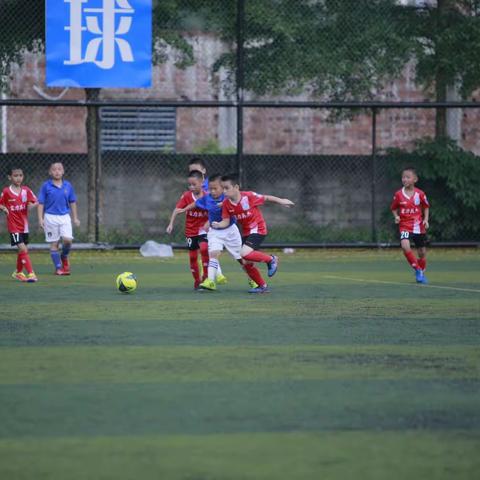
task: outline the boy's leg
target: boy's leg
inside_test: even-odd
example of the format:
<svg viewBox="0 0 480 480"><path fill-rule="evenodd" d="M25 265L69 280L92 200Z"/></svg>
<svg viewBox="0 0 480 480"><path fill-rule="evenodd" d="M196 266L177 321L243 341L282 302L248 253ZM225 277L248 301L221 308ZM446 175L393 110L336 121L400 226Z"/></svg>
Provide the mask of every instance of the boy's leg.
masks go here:
<svg viewBox="0 0 480 480"><path fill-rule="evenodd" d="M187 237L187 242L189 257L189 262L190 270L194 279L194 288L197 289L200 283L200 274L198 260L198 251L199 247L197 239L194 237Z"/></svg>
<svg viewBox="0 0 480 480"><path fill-rule="evenodd" d="M211 281L215 282L217 277L219 262L219 257L221 253L220 251L210 251L209 254L208 273L207 278Z"/></svg>
<svg viewBox="0 0 480 480"><path fill-rule="evenodd" d="M69 214L59 216L59 234L62 239L62 244L61 258L63 274L68 276L70 273L70 269L69 254L72 246L73 238L73 231L72 227L71 218Z"/></svg>
<svg viewBox="0 0 480 480"><path fill-rule="evenodd" d="M257 286L252 288L256 288L260 287L264 289L267 287L267 284L263 278L259 270L255 266L253 263L244 261L243 267L245 271L251 280L253 280Z"/></svg>
<svg viewBox="0 0 480 480"><path fill-rule="evenodd" d="M62 266L63 267L61 267L64 272L64 274L70 274L70 270L69 255L72 245L72 239L70 238L63 238L62 241L62 250L60 255Z"/></svg>
<svg viewBox="0 0 480 480"><path fill-rule="evenodd" d="M418 256L419 256L418 260L418 264L419 266L422 270L426 270L427 263L426 256L426 247L419 247L417 250Z"/></svg>
<svg viewBox="0 0 480 480"><path fill-rule="evenodd" d="M50 254L52 261L53 262L56 274L64 274L59 272L63 272L62 268L62 264L61 257L59 250L59 242L57 241L55 242L51 242L50 245Z"/></svg>
<svg viewBox="0 0 480 480"><path fill-rule="evenodd" d="M203 271L202 276L202 281L208 278L208 265L209 261L208 246L208 242L206 241L201 241L199 245L200 245L200 250L202 266Z"/></svg>
<svg viewBox="0 0 480 480"><path fill-rule="evenodd" d="M22 265L22 267L26 269L27 273L25 277L25 281L30 283L35 282L38 280L33 270L32 264L29 256L27 244L25 243L18 244L19 252L18 256L20 257L20 262ZM25 241L28 243L28 233ZM19 263L17 258L17 270Z"/></svg>
<svg viewBox="0 0 480 480"><path fill-rule="evenodd" d="M245 238L244 239L244 244L242 245L241 254L244 259L249 262L262 262L267 264L268 268L268 276L271 277L276 273L278 266L278 256L266 254L258 250L265 237L264 235L252 234Z"/></svg>
<svg viewBox="0 0 480 480"><path fill-rule="evenodd" d="M408 262L414 270L420 269L417 259L410 246L410 240L408 239L402 239L401 242L401 247L404 255Z"/></svg>
<svg viewBox="0 0 480 480"><path fill-rule="evenodd" d="M50 253L51 259L55 269L55 273L59 275L63 275L61 256L59 250L60 233L60 229L58 223L58 216L49 215L45 213L44 220L45 239L50 245Z"/></svg>
<svg viewBox="0 0 480 480"><path fill-rule="evenodd" d="M216 290L216 278L218 270L218 264L219 266L218 258L222 252L217 250L218 251L209 251L209 262L207 272L208 270L208 276L205 280L200 283L200 288L207 290Z"/></svg>
<svg viewBox="0 0 480 480"><path fill-rule="evenodd" d="M12 277L20 281L24 282L26 281L26 277L23 271L26 262L25 257L26 245L22 242L18 243L12 239L17 238L18 240L19 233L14 233L16 234L11 234L12 240L12 246L16 245L18 249L17 253L16 270L13 272Z"/></svg>

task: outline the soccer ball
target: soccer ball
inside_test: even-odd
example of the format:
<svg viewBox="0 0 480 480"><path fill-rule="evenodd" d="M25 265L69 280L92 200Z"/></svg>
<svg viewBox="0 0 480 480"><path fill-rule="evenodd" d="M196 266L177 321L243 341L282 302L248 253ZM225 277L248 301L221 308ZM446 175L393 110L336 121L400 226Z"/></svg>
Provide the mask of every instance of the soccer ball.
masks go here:
<svg viewBox="0 0 480 480"><path fill-rule="evenodd" d="M135 291L137 287L137 281L136 277L133 273L129 272L124 272L117 276L116 281L116 285L119 291L123 293L129 293Z"/></svg>

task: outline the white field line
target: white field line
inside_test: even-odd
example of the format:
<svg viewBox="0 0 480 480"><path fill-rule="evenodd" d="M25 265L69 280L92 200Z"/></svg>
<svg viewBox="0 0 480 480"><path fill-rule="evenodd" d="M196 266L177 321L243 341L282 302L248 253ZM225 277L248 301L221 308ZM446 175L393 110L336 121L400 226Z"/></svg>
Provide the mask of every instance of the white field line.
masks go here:
<svg viewBox="0 0 480 480"><path fill-rule="evenodd" d="M358 282L374 283L383 284L397 285L408 286L421 286L421 288L432 288L450 290L469 292L476 293L480 293L480 290L455 287L444 286L425 284L418 285L413 283L399 282L387 281L367 279L346 277L341 276L329 275L324 275L324 278L330 279L343 280Z"/></svg>

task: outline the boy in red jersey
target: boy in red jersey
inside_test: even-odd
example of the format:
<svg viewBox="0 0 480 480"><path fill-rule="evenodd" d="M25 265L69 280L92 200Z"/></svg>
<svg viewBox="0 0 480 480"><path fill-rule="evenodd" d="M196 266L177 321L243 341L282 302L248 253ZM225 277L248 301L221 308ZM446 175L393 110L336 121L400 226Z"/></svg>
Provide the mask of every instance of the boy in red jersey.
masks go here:
<svg viewBox="0 0 480 480"><path fill-rule="evenodd" d="M7 214L7 226L10 236L12 246L17 246L18 250L17 259L17 269L13 272L12 277L22 282L27 282L32 283L38 280L33 270L27 247L29 234L28 221L28 208L38 204L36 197L28 187L22 185L24 179L24 175L22 169L17 167L9 168L9 173L8 178L12 185L3 189L0 198L0 209ZM27 272L27 276L23 272L24 267Z"/></svg>
<svg viewBox="0 0 480 480"><path fill-rule="evenodd" d="M222 185L225 197L222 207L222 222L212 222L212 228L223 228L229 221L231 217L236 218L237 222L242 228L242 247L240 252L246 268L252 268L254 262L262 262L268 265L268 276L271 277L276 273L278 265L278 257L258 251L267 234L266 224L262 214L258 207L267 201L287 207L295 205L291 200L268 195L263 195L248 191L241 191L238 179L235 175L227 175L222 177ZM268 286L258 270L254 267L253 278L258 286L250 290L250 293L268 293Z"/></svg>
<svg viewBox="0 0 480 480"><path fill-rule="evenodd" d="M194 289L198 290L200 283L207 278L209 259L207 237L205 226L208 220L208 211L199 208L195 208L190 210L186 211L185 230L186 241L189 254L190 267L194 280ZM204 176L202 172L194 170L189 173L188 180L189 190L183 193L171 215L170 222L166 229L168 234L172 234L174 221L177 215L183 211L183 209L204 195L203 186ZM200 250L203 274L201 279L198 262L198 250ZM220 273L220 283L226 283L226 278Z"/></svg>
<svg viewBox="0 0 480 480"><path fill-rule="evenodd" d="M410 167L402 170L402 180L403 188L397 191L394 196L392 201L391 208L395 221L399 226L401 247L406 258L409 263L415 271L416 282L426 284L427 282L424 272L426 268L426 231L429 227L429 210L430 206L425 193L421 190L415 187L418 178L415 169ZM413 240L418 253L418 260L411 249L410 240Z"/></svg>

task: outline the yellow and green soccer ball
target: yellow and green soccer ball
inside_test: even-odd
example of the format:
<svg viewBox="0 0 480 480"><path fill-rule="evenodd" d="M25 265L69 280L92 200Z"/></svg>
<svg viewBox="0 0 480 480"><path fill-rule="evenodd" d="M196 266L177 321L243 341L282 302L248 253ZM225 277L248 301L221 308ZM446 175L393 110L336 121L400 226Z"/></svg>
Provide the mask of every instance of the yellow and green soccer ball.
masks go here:
<svg viewBox="0 0 480 480"><path fill-rule="evenodd" d="M119 291L123 293L130 293L136 290L137 286L137 278L133 273L129 272L124 272L117 276L116 281L116 285Z"/></svg>

